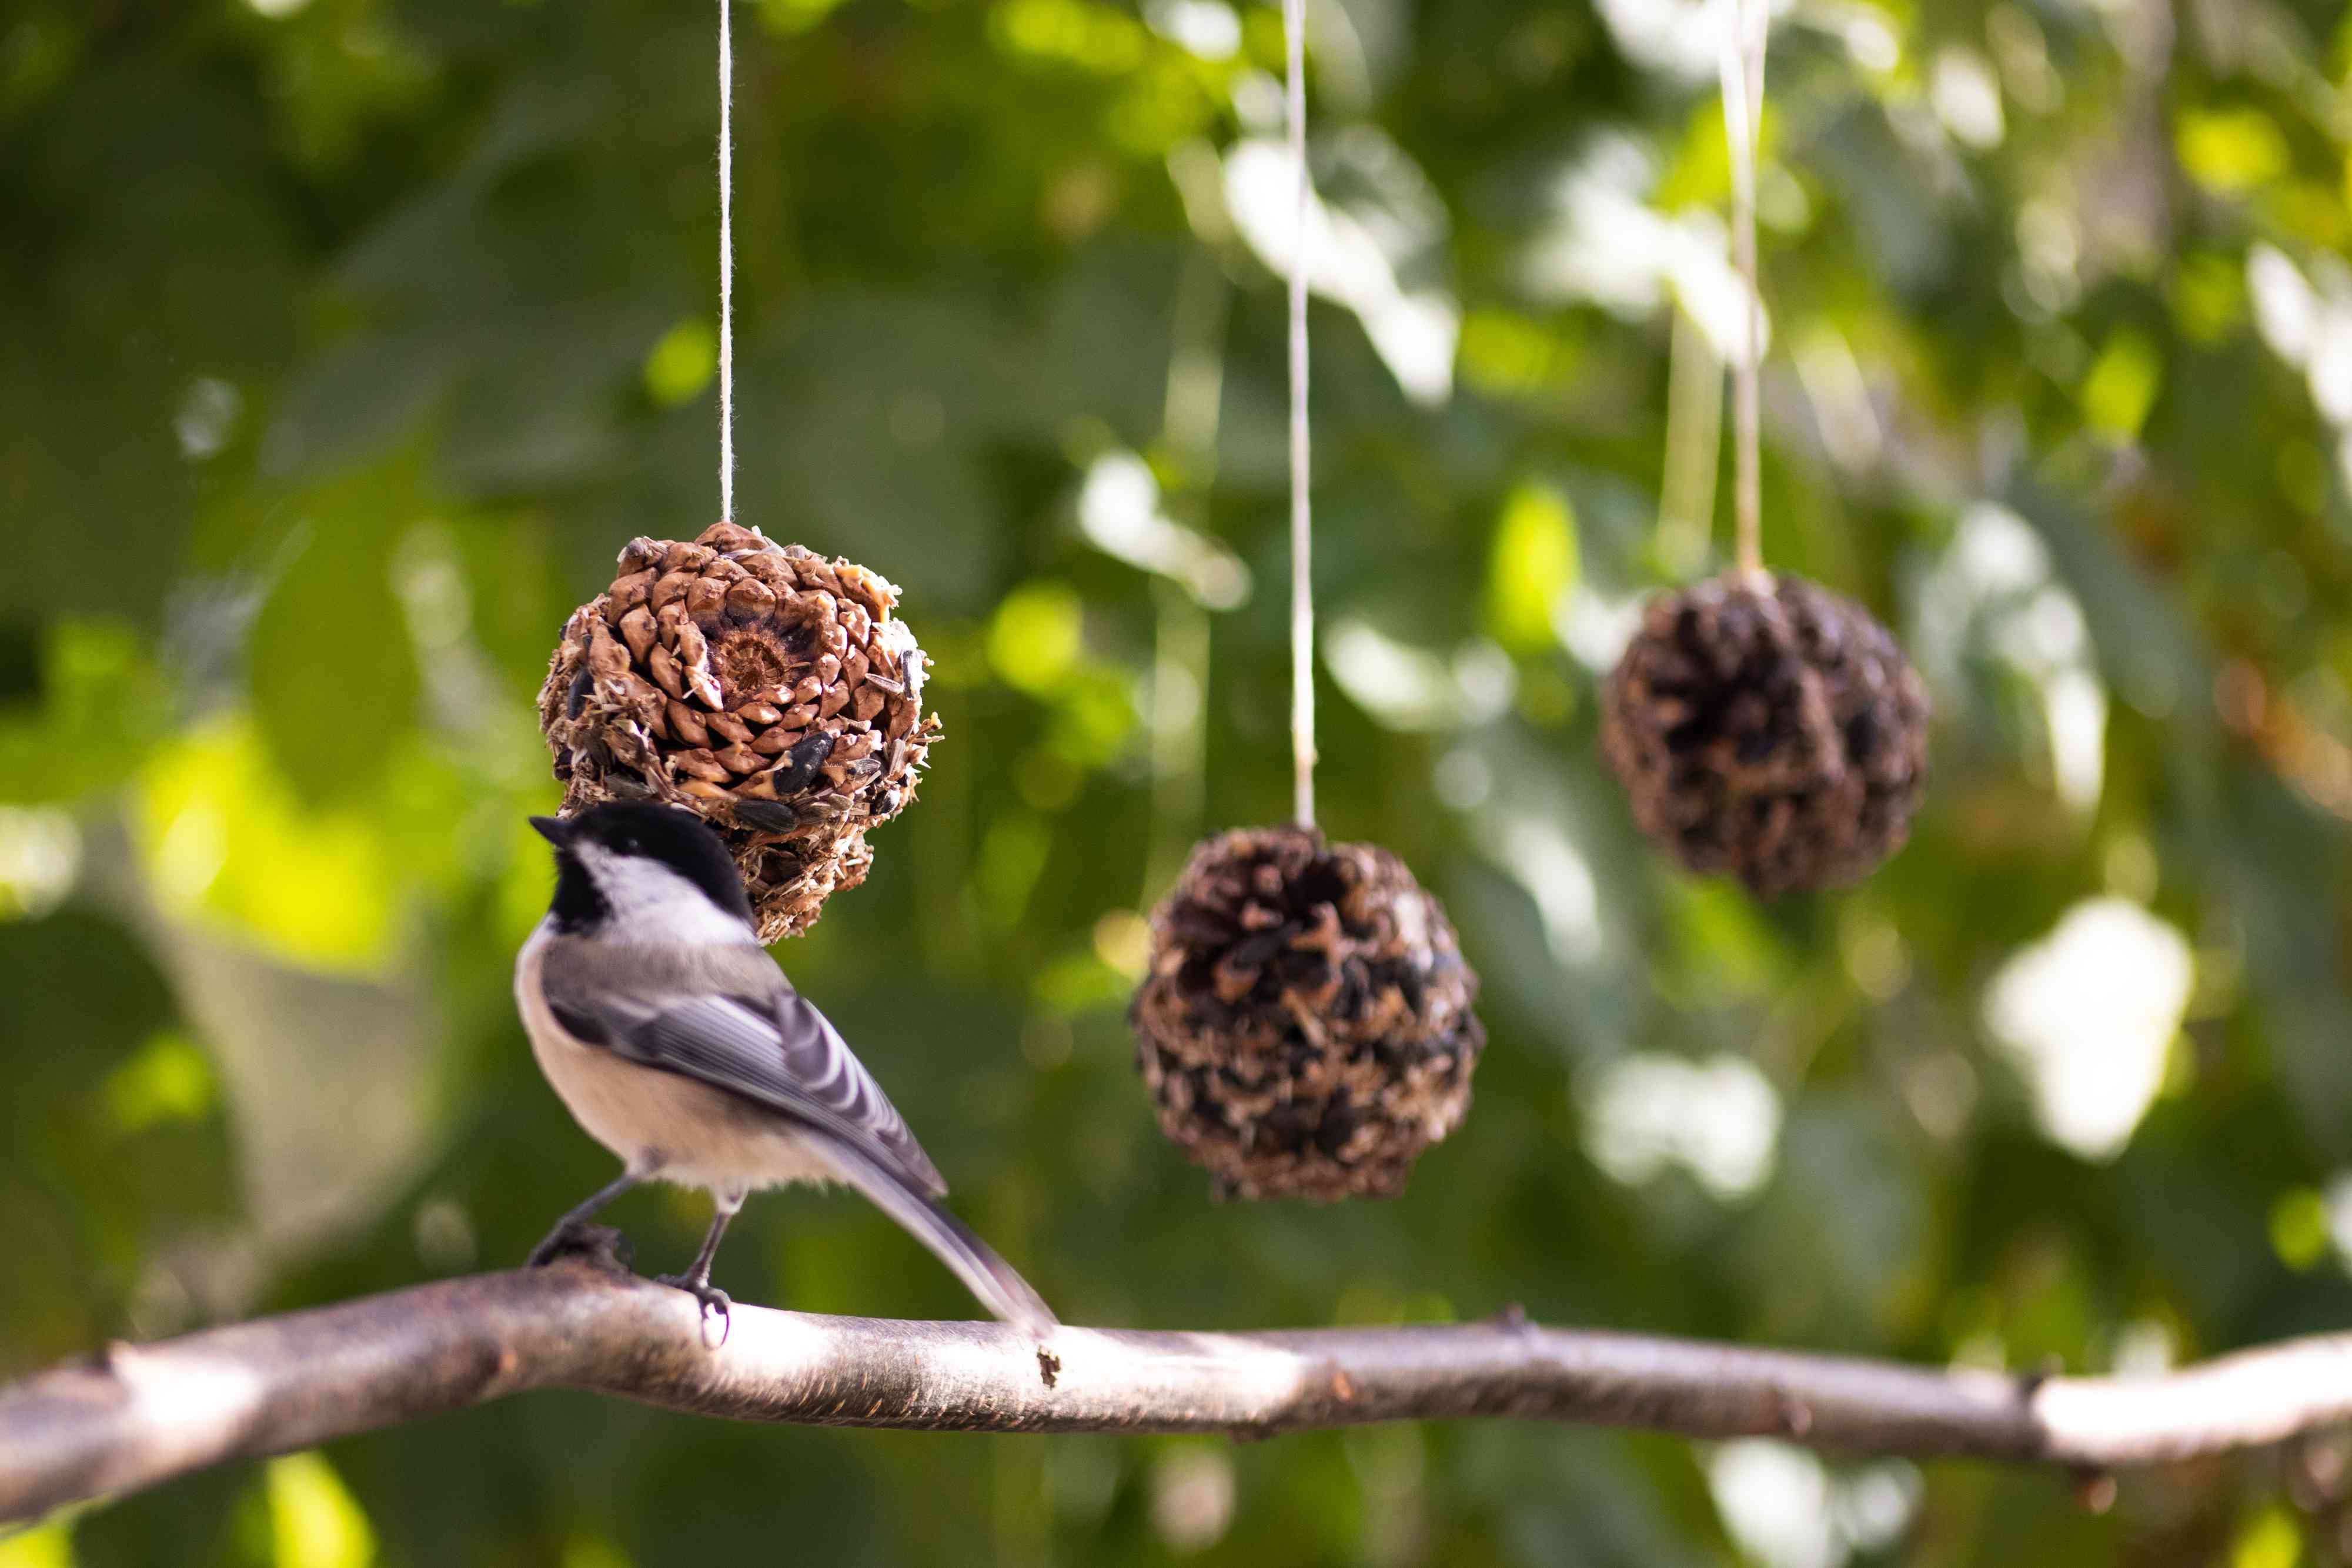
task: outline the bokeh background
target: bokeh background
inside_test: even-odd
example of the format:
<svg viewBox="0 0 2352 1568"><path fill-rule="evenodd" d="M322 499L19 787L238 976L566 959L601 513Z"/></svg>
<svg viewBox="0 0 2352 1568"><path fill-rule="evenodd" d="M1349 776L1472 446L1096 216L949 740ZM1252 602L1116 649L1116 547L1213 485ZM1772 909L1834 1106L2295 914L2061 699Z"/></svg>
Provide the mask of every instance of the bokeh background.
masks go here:
<svg viewBox="0 0 2352 1568"><path fill-rule="evenodd" d="M1594 694L1643 594L1722 561L1721 365L1738 327L1712 16L1695 0L1314 0L1315 387L1325 823L1398 850L1447 902L1480 971L1491 1041L1468 1123L1389 1205L1221 1207L1154 1132L1122 1019L1149 907L1198 833L1286 811L1282 265L1289 240L1276 9L1223 0L739 0L740 518L898 580L948 729L917 806L878 835L875 877L778 955L872 1061L985 1231L1073 1322L1207 1328L1438 1320L1491 1313L2026 1370L2137 1371L2352 1319L2352 23L2320 0L1800 0L1777 6L1759 200L1773 348L1765 383L1767 555L1873 605L1933 685L1935 783L1910 848L1864 887L1766 906L1646 854L1595 754ZM609 1169L534 1072L507 990L551 873L521 817L555 800L530 706L554 633L633 534L687 537L715 518L714 7L684 0L8 0L0 29L0 1368L514 1260ZM2343 1562L2344 1441L2127 1480L2104 1514L2053 1476L1491 1424L1226 1441L982 1438L757 1429L550 1395L186 1480L0 1542L5 1568L122 1564L1480 1564L2210 1563L2263 1568ZM966 1315L955 1281L870 1209L801 1193L756 1204L721 1260L738 1298L835 1312ZM647 1268L677 1267L704 1223L699 1198L646 1193L616 1208Z"/></svg>

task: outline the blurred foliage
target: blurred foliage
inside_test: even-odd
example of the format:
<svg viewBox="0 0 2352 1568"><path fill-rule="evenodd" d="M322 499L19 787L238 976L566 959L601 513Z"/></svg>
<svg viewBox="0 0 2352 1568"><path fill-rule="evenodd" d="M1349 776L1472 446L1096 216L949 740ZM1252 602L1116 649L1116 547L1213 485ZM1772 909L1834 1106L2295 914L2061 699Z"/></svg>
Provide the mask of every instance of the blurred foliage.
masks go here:
<svg viewBox="0 0 2352 1568"><path fill-rule="evenodd" d="M2352 1315L2352 19L2320 0L1793 0L1778 7L1763 159L1768 556L1874 604L1919 658L1938 704L1933 795L1909 849L1863 888L1764 907L1648 855L1595 758L1592 695L1643 591L1720 562L1727 157L1699 0L1320 0L1311 8L1317 176L1329 242L1313 269L1325 822L1398 850L1446 900L1484 976L1492 1043L1468 1124L1389 1206L1220 1207L1154 1134L1121 1020L1146 908L1197 833L1286 810L1279 14L1215 0L739 0L738 291L741 520L884 571L932 651L947 736L916 810L879 836L875 877L779 956L857 1041L987 1232L1074 1322L1212 1328L1475 1317L1517 1302L1547 1320L2030 1369L2129 1370L2330 1325ZM550 872L520 817L554 800L530 706L556 630L631 535L690 536L715 515L712 8L676 0L12 0L0 10L0 922L1 1366L513 1260L608 1168L528 1061L506 986ZM2134 1481L2098 1516L2053 1477L1493 1425L1302 1436L1265 1444L751 1430L579 1397L539 1396L172 1486L0 1542L8 1568L131 1564L1151 1563L2291 1563L2343 1562L2342 1466L2255 1457ZM955 1282L875 1213L800 1194L756 1205L721 1264L739 1299L908 1316L970 1312ZM673 1193L619 1208L652 1267L687 1255L703 1209Z"/></svg>

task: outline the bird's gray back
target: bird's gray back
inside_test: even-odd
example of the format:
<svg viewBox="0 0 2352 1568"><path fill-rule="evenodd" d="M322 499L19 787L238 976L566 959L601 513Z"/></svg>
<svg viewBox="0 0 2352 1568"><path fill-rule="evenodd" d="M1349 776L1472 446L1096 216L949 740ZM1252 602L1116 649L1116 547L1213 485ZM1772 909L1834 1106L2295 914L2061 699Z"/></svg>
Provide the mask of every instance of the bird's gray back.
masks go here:
<svg viewBox="0 0 2352 1568"><path fill-rule="evenodd" d="M753 946L620 944L555 935L546 941L540 974L551 1012L583 1043L609 1049L642 1065L684 1074L785 1115L885 1159L933 1196L945 1194L945 1184L886 1094L820 1010L798 994L764 950Z"/></svg>

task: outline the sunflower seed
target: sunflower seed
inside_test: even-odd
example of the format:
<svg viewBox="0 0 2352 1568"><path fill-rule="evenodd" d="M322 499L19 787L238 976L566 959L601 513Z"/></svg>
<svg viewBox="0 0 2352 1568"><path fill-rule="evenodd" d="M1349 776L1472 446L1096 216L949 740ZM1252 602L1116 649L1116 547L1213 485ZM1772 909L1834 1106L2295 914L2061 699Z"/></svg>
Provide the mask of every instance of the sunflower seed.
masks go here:
<svg viewBox="0 0 2352 1568"><path fill-rule="evenodd" d="M774 772L775 787L779 797L789 797L804 790L831 754L835 744L835 737L827 732L819 732L808 736L791 748L785 764Z"/></svg>
<svg viewBox="0 0 2352 1568"><path fill-rule="evenodd" d="M737 798L733 811L738 821L756 831L780 834L793 832L799 826L799 815L793 808L775 802Z"/></svg>

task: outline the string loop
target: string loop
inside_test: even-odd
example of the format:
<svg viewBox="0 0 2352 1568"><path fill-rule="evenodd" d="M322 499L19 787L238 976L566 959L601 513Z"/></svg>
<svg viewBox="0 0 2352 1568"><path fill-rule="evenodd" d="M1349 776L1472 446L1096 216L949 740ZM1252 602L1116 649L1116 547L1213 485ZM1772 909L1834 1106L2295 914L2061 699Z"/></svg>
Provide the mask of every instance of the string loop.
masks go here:
<svg viewBox="0 0 2352 1568"><path fill-rule="evenodd" d="M719 0L719 119L718 151L719 215L718 368L719 407L719 482L722 520L734 521L733 363L731 297L733 267L731 232L732 161L731 113L733 66L730 16L730 0Z"/></svg>
<svg viewBox="0 0 2352 1568"><path fill-rule="evenodd" d="M1311 183L1307 161L1304 68L1305 0L1284 0L1286 43L1286 99L1287 144L1297 178L1287 298L1289 397L1290 538L1292 562L1291 629L1292 656L1292 731L1296 819L1302 827L1315 827L1315 694L1313 672L1314 618L1312 599L1307 314L1308 225Z"/></svg>
<svg viewBox="0 0 2352 1568"><path fill-rule="evenodd" d="M1743 289L1741 340L1734 361L1737 556L1738 571L1752 578L1764 575L1760 538L1760 365L1764 322L1758 273L1755 208L1757 147L1760 126L1769 0L1718 0L1723 11L1719 60L1722 101L1731 167L1733 206L1732 244L1734 261Z"/></svg>

